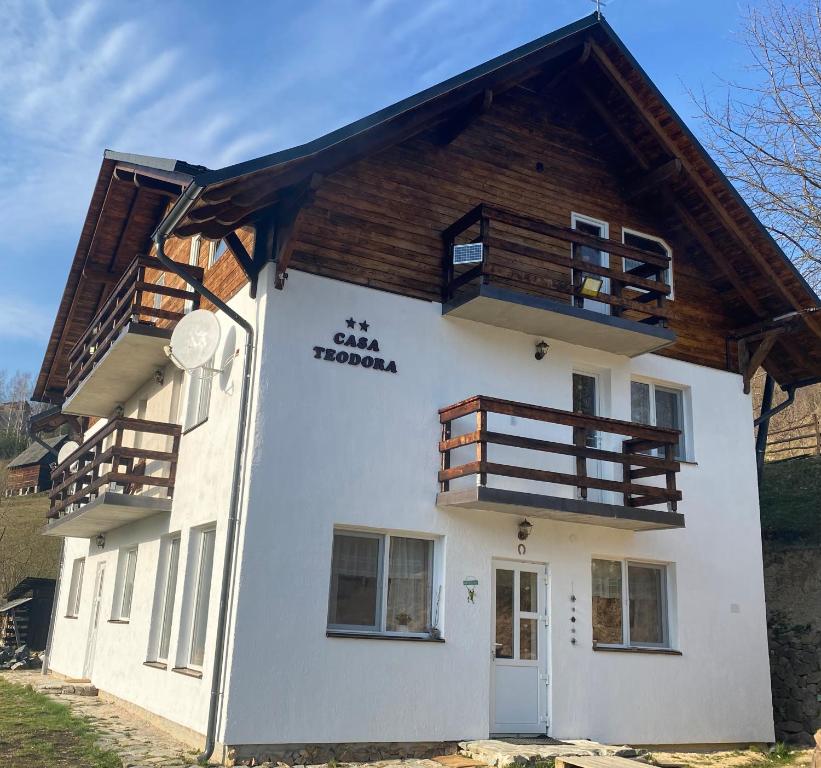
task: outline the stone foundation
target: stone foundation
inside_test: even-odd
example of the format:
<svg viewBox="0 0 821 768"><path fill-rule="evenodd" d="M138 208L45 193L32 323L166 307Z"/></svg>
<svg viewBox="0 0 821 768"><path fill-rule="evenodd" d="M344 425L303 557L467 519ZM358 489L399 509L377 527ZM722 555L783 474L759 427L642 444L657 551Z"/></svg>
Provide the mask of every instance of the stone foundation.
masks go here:
<svg viewBox="0 0 821 768"><path fill-rule="evenodd" d="M393 759L427 759L437 756L456 753L459 744L455 741L439 742L376 742L342 743L286 744L258 744L232 745L227 747L228 764L241 765L250 765L262 762L281 763L298 766L324 764L334 761L338 763L359 763Z"/></svg>

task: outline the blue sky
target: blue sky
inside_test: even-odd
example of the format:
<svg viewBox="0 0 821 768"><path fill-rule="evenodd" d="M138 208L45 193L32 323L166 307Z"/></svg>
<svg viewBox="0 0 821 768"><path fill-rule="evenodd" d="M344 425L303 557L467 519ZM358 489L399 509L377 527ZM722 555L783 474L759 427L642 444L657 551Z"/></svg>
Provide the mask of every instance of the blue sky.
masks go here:
<svg viewBox="0 0 821 768"><path fill-rule="evenodd" d="M303 142L396 101L593 11L592 0L255 0L117 3L94 0L63 2L40 0L0 0L0 224L4 233L0 285L0 369L37 372L105 148L182 159L214 168ZM738 37L742 6L731 0L612 0L604 15L677 110L699 134L687 88L721 93L720 80L742 76L749 59Z"/></svg>

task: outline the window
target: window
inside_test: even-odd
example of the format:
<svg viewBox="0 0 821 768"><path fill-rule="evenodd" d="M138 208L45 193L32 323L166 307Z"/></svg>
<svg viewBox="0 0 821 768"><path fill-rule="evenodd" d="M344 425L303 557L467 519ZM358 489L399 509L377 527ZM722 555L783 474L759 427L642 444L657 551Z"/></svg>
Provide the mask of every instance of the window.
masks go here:
<svg viewBox="0 0 821 768"><path fill-rule="evenodd" d="M188 666L198 668L202 667L204 659L205 643L207 629L216 529L210 528L200 532L199 550L196 575L190 648L188 656Z"/></svg>
<svg viewBox="0 0 821 768"><path fill-rule="evenodd" d="M223 240L217 241L210 241L208 266L210 267L214 265L228 249L227 243Z"/></svg>
<svg viewBox="0 0 821 768"><path fill-rule="evenodd" d="M329 603L328 623L329 629L382 633L423 634L431 629L431 608L433 584L433 540L341 530L334 532Z"/></svg>
<svg viewBox="0 0 821 768"><path fill-rule="evenodd" d="M675 457L679 460L691 460L692 453L685 415L685 394L683 390L648 382L633 380L631 384L631 421L638 423L680 430L680 435Z"/></svg>
<svg viewBox="0 0 821 768"><path fill-rule="evenodd" d="M84 572L85 558L79 558L74 560L73 564L66 612L66 616L71 617L77 617L79 613L80 602Z"/></svg>
<svg viewBox="0 0 821 768"><path fill-rule="evenodd" d="M629 561L594 559L592 563L592 616L594 645L670 648L669 632L666 565Z"/></svg>
<svg viewBox="0 0 821 768"><path fill-rule="evenodd" d="M164 296L164 294L159 292L155 292L153 300L153 308L157 310L161 309ZM162 287L166 286L165 285L165 275L166 274L162 273L155 282L155 285Z"/></svg>
<svg viewBox="0 0 821 768"><path fill-rule="evenodd" d="M118 584L115 589L115 601L114 618L122 620L130 619L136 570L137 556L137 548L133 547L126 550L122 550L119 555L117 580Z"/></svg>
<svg viewBox="0 0 821 768"><path fill-rule="evenodd" d="M212 357L204 367L189 373L189 385L184 426L184 430L189 430L206 421L209 411L212 381L212 373L207 369L212 369L214 365L214 360Z"/></svg>
<svg viewBox="0 0 821 768"><path fill-rule="evenodd" d="M609 223L575 213L571 213L571 228L582 233L604 239L609 238ZM597 267L602 267L606 268L610 266L609 254L590 245L572 244L574 260L581 260ZM604 314L610 314L610 305L590 298L575 296L573 303L578 306ZM581 277L589 276L602 279L601 293L607 294L610 290L610 281L596 272L582 272ZM573 275L574 283L577 275Z"/></svg>
<svg viewBox="0 0 821 768"><path fill-rule="evenodd" d="M158 660L164 661L168 659L176 591L180 544L181 540L179 536L174 536L168 544L167 567L165 573L165 582L163 592L160 625L160 632L156 655Z"/></svg>
<svg viewBox="0 0 821 768"><path fill-rule="evenodd" d="M623 244L663 256L672 257L672 251L665 241L660 238L627 229L622 229ZM672 290L667 298L673 298L672 263L662 274L662 279ZM642 266L643 262L628 258L623 258L623 269L627 271ZM640 291L637 287L635 290Z"/></svg>

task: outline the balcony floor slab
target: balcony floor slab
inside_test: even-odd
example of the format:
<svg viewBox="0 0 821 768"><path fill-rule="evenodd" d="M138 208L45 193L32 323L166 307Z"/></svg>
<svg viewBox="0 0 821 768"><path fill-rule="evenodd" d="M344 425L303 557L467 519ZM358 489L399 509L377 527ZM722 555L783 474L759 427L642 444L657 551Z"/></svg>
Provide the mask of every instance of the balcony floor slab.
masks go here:
<svg viewBox="0 0 821 768"><path fill-rule="evenodd" d="M675 342L676 336L672 330L573 306L569 304L492 285L482 285L470 288L466 293L443 305L442 312L445 316L467 319L486 324L559 340L578 345L633 357L661 349Z"/></svg>
<svg viewBox="0 0 821 768"><path fill-rule="evenodd" d="M470 488L440 492L437 496L437 506L447 508L487 510L524 517L547 519L637 531L684 528L684 516L676 512L624 506L495 488L475 486Z"/></svg>
<svg viewBox="0 0 821 768"><path fill-rule="evenodd" d="M79 509L48 523L42 533L49 536L87 538L92 538L120 527L158 514L170 512L172 500L168 498L158 498L141 495L129 495L106 491Z"/></svg>
<svg viewBox="0 0 821 768"><path fill-rule="evenodd" d="M138 323L131 323L96 364L85 376L76 389L63 403L62 410L67 414L108 418L119 404L125 403L142 384L157 370L162 370L168 361L163 349L170 338L172 331Z"/></svg>

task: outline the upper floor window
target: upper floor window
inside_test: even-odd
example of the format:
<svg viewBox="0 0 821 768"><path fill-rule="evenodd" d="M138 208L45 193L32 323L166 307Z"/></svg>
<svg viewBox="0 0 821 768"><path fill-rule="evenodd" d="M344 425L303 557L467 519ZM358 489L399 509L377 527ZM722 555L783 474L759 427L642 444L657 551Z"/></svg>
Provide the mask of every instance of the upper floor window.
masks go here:
<svg viewBox="0 0 821 768"><path fill-rule="evenodd" d="M153 308L157 310L161 309L164 294L160 292L155 292L153 300ZM161 287L165 287L165 273L161 273L155 283L155 285Z"/></svg>
<svg viewBox="0 0 821 768"><path fill-rule="evenodd" d="M433 540L345 530L338 530L334 532L328 618L328 628L337 630L382 633L422 634L429 631L432 625L433 563L434 544Z"/></svg>
<svg viewBox="0 0 821 768"><path fill-rule="evenodd" d="M66 613L66 617L77 617L79 613L80 602L85 562L85 558L76 558L73 563Z"/></svg>
<svg viewBox="0 0 821 768"><path fill-rule="evenodd" d="M623 244L667 257L672 257L672 249L663 239L626 228L622 230ZM673 292L672 261L669 268L662 273L662 280L672 289L668 297L673 299ZM623 269L627 271L643 265L643 262L624 257L623 262Z"/></svg>
<svg viewBox="0 0 821 768"><path fill-rule="evenodd" d="M184 422L183 426L184 430L189 430L206 421L208 417L210 403L212 380L213 376L208 369L213 368L214 360L212 357L203 368L199 368L189 373L189 383Z"/></svg>
<svg viewBox="0 0 821 768"><path fill-rule="evenodd" d="M208 266L211 267L217 262L228 249L228 247L224 239L217 241L210 241Z"/></svg>
<svg viewBox="0 0 821 768"><path fill-rule="evenodd" d="M631 421L638 423L680 430L680 436L676 451L676 460L690 460L692 451L688 426L686 394L685 390L647 381L633 380L631 384Z"/></svg>
<svg viewBox="0 0 821 768"><path fill-rule="evenodd" d="M668 596L668 566L664 564L604 559L593 559L592 564L592 617L594 645L613 646L670 648Z"/></svg>

